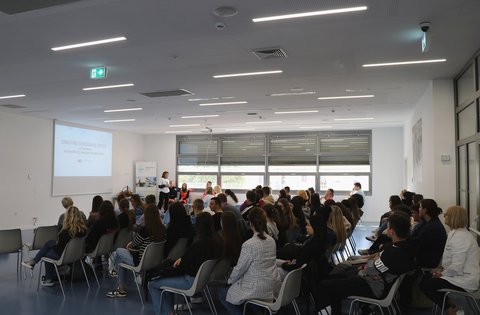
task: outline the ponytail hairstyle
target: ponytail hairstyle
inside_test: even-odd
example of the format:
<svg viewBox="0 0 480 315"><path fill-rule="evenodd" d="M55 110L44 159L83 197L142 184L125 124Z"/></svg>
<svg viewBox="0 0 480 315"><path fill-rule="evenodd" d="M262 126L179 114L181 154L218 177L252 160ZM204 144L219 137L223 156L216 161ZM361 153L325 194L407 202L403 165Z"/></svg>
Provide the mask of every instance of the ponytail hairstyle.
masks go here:
<svg viewBox="0 0 480 315"><path fill-rule="evenodd" d="M343 219L343 215L342 211L339 207L335 205L336 206L331 206L331 212L328 221L328 227L334 231L336 238L337 243L341 243L342 245L346 245L347 233Z"/></svg>
<svg viewBox="0 0 480 315"><path fill-rule="evenodd" d="M254 230L258 233L258 237L263 240L267 239L266 238L265 233L266 235L267 229L267 223L266 214L264 210L258 207L253 207L249 212L249 221Z"/></svg>
<svg viewBox="0 0 480 315"><path fill-rule="evenodd" d="M62 230L67 230L73 239L79 235L83 235L87 232L87 228L84 221L80 211L76 206L70 206L66 211L66 213L62 228Z"/></svg>

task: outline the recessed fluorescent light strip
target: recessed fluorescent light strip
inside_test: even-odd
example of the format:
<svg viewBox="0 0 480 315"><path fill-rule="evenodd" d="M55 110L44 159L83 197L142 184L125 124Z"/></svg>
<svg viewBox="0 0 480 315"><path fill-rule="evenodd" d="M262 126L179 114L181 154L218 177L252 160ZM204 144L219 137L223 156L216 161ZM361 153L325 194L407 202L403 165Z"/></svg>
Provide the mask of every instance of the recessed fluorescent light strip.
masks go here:
<svg viewBox="0 0 480 315"><path fill-rule="evenodd" d="M282 121L255 121L253 122L246 122L246 124L269 124L278 123L282 123Z"/></svg>
<svg viewBox="0 0 480 315"><path fill-rule="evenodd" d="M274 112L274 114L296 114L313 113L317 113L320 111L316 110L307 110L303 111L288 111L278 112Z"/></svg>
<svg viewBox="0 0 480 315"><path fill-rule="evenodd" d="M105 113L122 112L135 111L139 111L144 109L142 108L128 108L124 109L116 109L108 110L104 110Z"/></svg>
<svg viewBox="0 0 480 315"><path fill-rule="evenodd" d="M332 128L332 126L300 126L299 129L327 129Z"/></svg>
<svg viewBox="0 0 480 315"><path fill-rule="evenodd" d="M117 120L106 120L103 122L108 123L126 122L132 122L137 120L135 119L119 119Z"/></svg>
<svg viewBox="0 0 480 315"><path fill-rule="evenodd" d="M368 120L372 120L375 118L369 117L365 118L338 118L333 120L338 121L355 121Z"/></svg>
<svg viewBox="0 0 480 315"><path fill-rule="evenodd" d="M4 99L17 98L24 97L27 95L21 94L17 95L13 95L5 96L0 96L0 99Z"/></svg>
<svg viewBox="0 0 480 315"><path fill-rule="evenodd" d="M199 124L185 124L181 125L170 125L168 126L174 128L179 127L197 127L201 125Z"/></svg>
<svg viewBox="0 0 480 315"><path fill-rule="evenodd" d="M225 74L221 75L214 75L213 78L226 78L233 77L250 76L261 75L272 74L276 74L283 73L283 70L273 70L271 71L252 72L244 73Z"/></svg>
<svg viewBox="0 0 480 315"><path fill-rule="evenodd" d="M183 131L165 131L165 133L169 134L184 133L190 133L193 131L185 130Z"/></svg>
<svg viewBox="0 0 480 315"><path fill-rule="evenodd" d="M187 100L191 102L194 101L212 101L217 100L232 99L236 97L230 96L224 96L226 97L221 97L205 98L199 98L189 99Z"/></svg>
<svg viewBox="0 0 480 315"><path fill-rule="evenodd" d="M110 43L114 42L123 41L127 39L126 37L114 37L116 38L112 38L99 40L74 44L63 46L55 47L51 48L51 50L56 51L66 50L71 49L96 45L98 45Z"/></svg>
<svg viewBox="0 0 480 315"><path fill-rule="evenodd" d="M432 59L428 60L421 60L411 61L393 62L385 63L369 64L365 64L361 66L363 67L375 67L390 66L405 65L418 64L433 63L446 62L446 59Z"/></svg>
<svg viewBox="0 0 480 315"><path fill-rule="evenodd" d="M333 14L346 13L351 12L364 11L369 8L366 6L360 6L358 7L352 7L336 9L325 10L300 13L282 15L256 18L253 18L252 21L256 23L261 22L288 19L316 16Z"/></svg>
<svg viewBox="0 0 480 315"><path fill-rule="evenodd" d="M348 96L340 96L322 97L317 98L320 100L326 100L343 99L347 99L364 98L372 98L376 96L374 95L352 95Z"/></svg>
<svg viewBox="0 0 480 315"><path fill-rule="evenodd" d="M227 128L227 129L224 130L227 131L253 131L256 129L254 128L230 128L232 129ZM227 141L222 141L225 142Z"/></svg>
<svg viewBox="0 0 480 315"><path fill-rule="evenodd" d="M219 115L199 115L195 116L183 116L180 118L184 119L197 118L206 118L219 117Z"/></svg>
<svg viewBox="0 0 480 315"><path fill-rule="evenodd" d="M268 94L265 96L290 96L307 95L313 95L317 93L313 91L309 91L307 92L295 92L277 93Z"/></svg>
<svg viewBox="0 0 480 315"><path fill-rule="evenodd" d="M209 106L226 105L231 105L242 104L246 104L249 102L245 101L236 101L234 102L226 102L208 103L202 103L198 105L201 106Z"/></svg>
<svg viewBox="0 0 480 315"><path fill-rule="evenodd" d="M103 89L119 88L122 87L130 87L135 85L133 83L129 83L127 84L111 85L107 86L103 86L93 87L83 88L84 91L96 90Z"/></svg>

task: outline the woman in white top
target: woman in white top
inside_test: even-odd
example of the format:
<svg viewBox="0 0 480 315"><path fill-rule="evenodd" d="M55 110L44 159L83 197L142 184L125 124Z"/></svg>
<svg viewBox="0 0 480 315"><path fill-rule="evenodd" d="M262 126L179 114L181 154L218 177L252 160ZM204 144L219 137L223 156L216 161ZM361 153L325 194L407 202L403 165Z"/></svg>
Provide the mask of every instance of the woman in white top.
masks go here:
<svg viewBox="0 0 480 315"><path fill-rule="evenodd" d="M249 221L254 235L242 245L240 256L227 282L232 286L219 289L219 299L230 315L242 314L243 304L246 300L253 299L258 299L268 301L273 301L274 297L274 292L278 293L281 282L276 265L276 247L275 242L270 236L265 233L267 221L265 211L259 207L255 207L249 211Z"/></svg>
<svg viewBox="0 0 480 315"><path fill-rule="evenodd" d="M158 182L158 187L160 188L159 197L159 201L157 207L161 210L163 205L164 212L168 210L168 205L170 189L170 180L168 179L169 173L168 171L164 171L161 177Z"/></svg>
<svg viewBox="0 0 480 315"><path fill-rule="evenodd" d="M445 223L451 228L446 242L442 260L442 269L432 273L432 278L423 280L420 284L421 290L433 301L441 307L443 302L444 292L438 292L439 289L450 289L460 291L472 292L478 290L480 277L480 265L479 267L480 252L476 241L471 233L467 230L468 216L466 209L460 206L450 206L445 213ZM447 298L445 306L448 315L452 315L456 314L456 306L453 301Z"/></svg>

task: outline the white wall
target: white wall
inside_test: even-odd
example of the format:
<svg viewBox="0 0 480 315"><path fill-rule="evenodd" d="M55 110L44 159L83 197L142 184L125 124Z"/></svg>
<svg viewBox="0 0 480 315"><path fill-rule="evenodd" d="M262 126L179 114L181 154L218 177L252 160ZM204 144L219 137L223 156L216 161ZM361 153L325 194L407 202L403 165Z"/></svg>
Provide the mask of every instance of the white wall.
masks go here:
<svg viewBox="0 0 480 315"><path fill-rule="evenodd" d="M399 127L397 128L377 128L372 130L372 195L365 198L364 214L362 218L363 221L377 222L382 214L388 210L388 199L390 195L399 194L402 188L403 178L403 128Z"/></svg>
<svg viewBox="0 0 480 315"><path fill-rule="evenodd" d="M55 224L63 209L60 203L61 197L51 197L53 158L53 121L49 120L29 117L6 113L0 113L0 193L2 220L0 220L0 228L13 228L18 227L25 228L32 227L34 217L38 218L36 225ZM132 186L134 182L134 161L143 158L143 136L119 132L113 132L113 192L119 191L122 187L127 185ZM83 195L79 196L72 196L76 205L87 214L90 210L93 195ZM113 195L107 194L101 196L110 199Z"/></svg>
<svg viewBox="0 0 480 315"><path fill-rule="evenodd" d="M144 157L145 161L153 161L157 162L157 178L161 177L163 171L169 171L169 178L173 180L176 178L176 135L166 134L164 135L152 135L144 136Z"/></svg>
<svg viewBox="0 0 480 315"><path fill-rule="evenodd" d="M440 207L444 209L456 203L456 174L455 167L456 163L455 148L454 93L452 80L434 80L430 84L416 105L409 121L405 124L404 133L404 157L407 161L407 181L404 185L408 190L423 194L425 198L431 198L437 201ZM421 175L413 173L413 155L412 128L419 119L422 119L422 140L423 162ZM450 155L450 161L444 162L440 161L441 155Z"/></svg>

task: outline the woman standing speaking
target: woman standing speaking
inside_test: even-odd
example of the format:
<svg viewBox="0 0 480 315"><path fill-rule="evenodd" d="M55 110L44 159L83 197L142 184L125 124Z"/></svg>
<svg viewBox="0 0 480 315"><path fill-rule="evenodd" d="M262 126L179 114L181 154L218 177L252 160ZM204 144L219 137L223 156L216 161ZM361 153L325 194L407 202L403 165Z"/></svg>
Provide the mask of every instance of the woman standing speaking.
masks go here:
<svg viewBox="0 0 480 315"><path fill-rule="evenodd" d="M170 182L168 178L170 172L166 171L165 170L162 174L161 178L159 179L159 183L158 187L160 188L159 197L158 207L161 211L163 205L164 212L168 210L169 195L170 189Z"/></svg>

